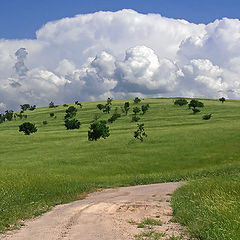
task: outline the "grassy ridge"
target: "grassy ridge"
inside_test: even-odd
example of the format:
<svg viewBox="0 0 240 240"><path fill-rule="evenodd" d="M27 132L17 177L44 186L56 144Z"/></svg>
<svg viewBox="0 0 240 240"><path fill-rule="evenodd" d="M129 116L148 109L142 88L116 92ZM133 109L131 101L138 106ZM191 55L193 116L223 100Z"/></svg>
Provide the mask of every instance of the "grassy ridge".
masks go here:
<svg viewBox="0 0 240 240"><path fill-rule="evenodd" d="M81 193L97 188L132 185L200 178L200 177L221 175L223 173L239 173L240 163L240 154L239 150L240 142L240 122L239 101L228 101L223 104L216 100L203 100L205 107L200 114L194 115L185 107L178 107L173 105L173 99L144 99L143 104L150 103L150 108L146 115L142 116L140 122L144 122L146 132L148 136L143 143L134 140L133 135L137 124L131 122L131 114L122 117L110 125L110 138L91 143L87 139L87 131L95 113L100 113L96 106L99 102L83 103L83 109L79 109L76 117L82 124L79 130L65 130L63 120L66 108L60 106L54 109L44 108L37 109L32 112L27 111L28 117L27 121L35 123L39 129L37 133L27 136L18 132L18 127L24 120L13 121L0 124L0 136L2 140L0 150L0 230L5 230L7 225L17 224L18 220L31 217L47 210L53 205L81 198ZM115 107L121 107L126 100L113 100L112 114ZM206 113L213 113L213 118L208 121L203 121L201 116ZM108 119L111 115L101 113L101 119ZM57 117L56 119L50 118L49 112L54 112ZM47 120L48 124L43 127L42 120Z"/></svg>

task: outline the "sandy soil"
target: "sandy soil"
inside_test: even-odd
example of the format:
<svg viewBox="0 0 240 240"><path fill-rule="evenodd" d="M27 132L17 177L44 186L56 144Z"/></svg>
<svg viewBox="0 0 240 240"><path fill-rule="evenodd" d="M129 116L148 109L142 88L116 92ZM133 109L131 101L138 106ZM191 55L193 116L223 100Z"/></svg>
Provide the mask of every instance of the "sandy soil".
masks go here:
<svg viewBox="0 0 240 240"><path fill-rule="evenodd" d="M161 239L166 239L174 234L177 236L184 232L184 229L179 225L170 221L172 217L172 210L169 205L170 195L183 183L164 183L160 184L146 185L113 189L109 189L89 194L87 198L67 204L56 206L49 212L39 217L32 220L25 221L24 225L21 229L12 231L0 236L0 239L7 240L98 240L126 240L137 239L135 236L143 232L154 231L167 234ZM149 226L145 228L138 228L136 224L142 222L145 218L150 218L162 221L162 226ZM190 239L185 236L184 239Z"/></svg>

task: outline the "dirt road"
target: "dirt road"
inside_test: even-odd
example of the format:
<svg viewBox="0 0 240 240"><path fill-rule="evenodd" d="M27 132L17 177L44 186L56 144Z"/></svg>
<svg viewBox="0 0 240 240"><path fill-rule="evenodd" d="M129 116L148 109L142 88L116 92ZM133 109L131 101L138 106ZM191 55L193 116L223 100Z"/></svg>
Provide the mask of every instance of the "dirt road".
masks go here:
<svg viewBox="0 0 240 240"><path fill-rule="evenodd" d="M160 184L146 185L113 189L109 189L89 194L87 198L67 204L54 207L51 211L35 219L26 221L24 226L19 230L12 231L4 235L0 235L0 239L7 240L98 240L126 240L137 239L136 235L138 235L144 232L163 233L167 235L160 239L166 239L173 234L178 235L182 232L182 227L175 223L170 222L172 215L172 211L169 204L170 196L182 183L164 183ZM139 228L138 224L147 218L154 219L162 222L162 226L145 225L145 228Z"/></svg>

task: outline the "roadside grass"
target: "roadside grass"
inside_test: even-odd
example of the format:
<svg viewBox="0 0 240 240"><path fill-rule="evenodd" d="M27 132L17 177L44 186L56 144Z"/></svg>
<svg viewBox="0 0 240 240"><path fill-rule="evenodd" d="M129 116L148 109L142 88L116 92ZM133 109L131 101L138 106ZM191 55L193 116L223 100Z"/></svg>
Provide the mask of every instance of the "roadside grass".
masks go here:
<svg viewBox="0 0 240 240"><path fill-rule="evenodd" d="M193 181L182 187L175 192L172 199L172 205L174 212L175 218L174 220L179 222L187 227L190 233L195 239L204 240L214 240L218 239L225 240L238 240L240 236L240 176L223 175L223 176L214 177Z"/></svg>
<svg viewBox="0 0 240 240"><path fill-rule="evenodd" d="M38 132L29 136L24 135L18 132L18 126L26 120L16 120L0 124L0 231L4 231L21 223L21 220L37 216L48 210L54 205L80 199L84 193L101 188L115 187L175 181L183 181L192 179L217 178L223 175L238 175L240 168L240 121L239 101L229 100L222 105L218 100L202 100L205 105L200 114L193 115L186 107L178 107L173 104L174 99L146 99L141 102L150 105L148 112L141 117L140 123L144 123L145 129L148 136L142 143L133 138L133 133L137 127L137 123L131 122L132 100L113 100L113 106L110 114L101 113L95 106L99 103L106 103L102 101L83 103L83 109L78 108L77 118L81 123L80 130L66 130L64 126L64 118L66 107L60 106L53 109L47 107L25 112L28 116L27 121L37 124ZM87 141L87 132L95 114L99 113L102 119L107 119L113 114L115 107L120 108L126 101L130 101L131 109L128 115L123 115L112 124L110 124L110 138L93 142ZM202 121L202 115L213 112L212 120ZM50 118L49 112L54 112L56 118ZM48 125L43 125L42 121L47 121Z"/></svg>
<svg viewBox="0 0 240 240"><path fill-rule="evenodd" d="M139 228L143 228L155 226L161 226L162 224L162 222L161 221L150 218L147 218L145 219L141 222L137 224L138 229Z"/></svg>

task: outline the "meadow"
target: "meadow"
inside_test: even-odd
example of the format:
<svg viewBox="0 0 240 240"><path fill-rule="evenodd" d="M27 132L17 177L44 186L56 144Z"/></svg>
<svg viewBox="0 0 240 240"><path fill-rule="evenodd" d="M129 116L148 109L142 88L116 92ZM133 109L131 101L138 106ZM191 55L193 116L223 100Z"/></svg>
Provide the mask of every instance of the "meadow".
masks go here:
<svg viewBox="0 0 240 240"><path fill-rule="evenodd" d="M26 112L29 118L22 120L18 119L0 124L0 231L11 229L21 224L21 220L36 216L48 210L54 205L80 199L88 192L103 188L155 183L175 181L190 181L187 185L179 189L173 196L172 204L176 220L187 226L191 234L198 239L238 239L240 229L236 225L240 220L233 217L238 213L240 217L239 198L239 194L240 146L240 102L236 100L228 100L222 104L218 100L208 99L201 99L205 106L200 113L194 114L185 106L181 107L173 105L174 99L143 99L138 105L147 104L151 105L148 111L138 123L143 123L148 137L142 142L133 138L133 133L137 127L137 122L131 122L133 99L113 100L112 113L117 106L119 111L124 102L129 101L131 105L131 109L126 117L122 112L122 116L110 125L110 134L108 138L95 141L88 141L87 133L96 113L101 115L100 119L108 119L111 114L101 113L95 106L106 101L90 102L82 103L84 108L78 108L76 119L81 122L80 130L66 130L64 123L64 118L66 107L60 106L53 108L46 107ZM29 136L18 132L18 126L26 120L36 124L39 131ZM228 213L228 205L221 205L222 199L230 199L232 208ZM212 113L213 117L209 120L202 120L202 115ZM221 220L221 215L226 224L214 224L214 228L209 225ZM51 111L55 114L56 118L50 116ZM42 121L47 121L48 125L43 125ZM216 208L206 208L207 204ZM228 226L232 226L235 230L231 230ZM192 211L187 214L189 207ZM232 238L228 238L229 231Z"/></svg>

